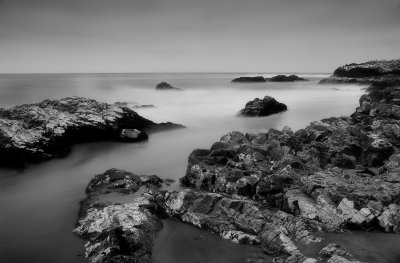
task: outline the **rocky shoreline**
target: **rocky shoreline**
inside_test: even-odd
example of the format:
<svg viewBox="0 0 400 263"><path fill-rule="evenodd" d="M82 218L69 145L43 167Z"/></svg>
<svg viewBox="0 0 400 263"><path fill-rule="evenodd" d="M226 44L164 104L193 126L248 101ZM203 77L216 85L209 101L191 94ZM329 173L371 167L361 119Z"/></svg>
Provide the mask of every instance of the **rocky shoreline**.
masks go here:
<svg viewBox="0 0 400 263"><path fill-rule="evenodd" d="M106 140L123 141L138 141L147 139L146 131L175 128L179 128L183 126L171 123L164 123L158 124L142 117L130 108L113 104L101 103L94 100L80 97L68 97L56 100L45 100L38 103L21 105L8 109L0 109L0 166L15 167L22 167L31 163L36 163L46 160L67 155L70 151L70 146L77 143ZM138 136L128 137L136 132Z"/></svg>
<svg viewBox="0 0 400 263"><path fill-rule="evenodd" d="M162 188L162 180L155 176L137 176L123 171L111 170L97 176L90 182L87 190L88 196L81 204L80 218L75 233L89 240L86 246L86 255L90 262L151 262L151 245L161 228L160 218L172 217L189 224L215 233L234 242L260 246L266 254L274 257L273 262L280 263L343 262L361 262L334 243L325 246L315 257L306 257L298 246L321 242L320 232L335 233L356 230L369 231L373 230L400 234L400 89L396 86L400 77L391 67L397 63L373 62L360 64L358 72L356 65L340 67L349 71L345 74L339 69L340 74L350 78L355 77L358 83L372 83L367 93L360 98L360 105L351 116L331 118L313 122L306 128L293 132L288 126L281 130L271 129L267 133L247 134L234 131L225 135L209 149L197 149L190 153L186 175L181 178L181 184L189 189L171 192ZM378 76L360 75L368 66L376 70L375 65L389 69L390 76L383 73ZM104 201L104 197L116 193L130 198L126 203ZM262 255L253 255L246 262L270 262ZM334 75L330 79L344 78Z"/></svg>

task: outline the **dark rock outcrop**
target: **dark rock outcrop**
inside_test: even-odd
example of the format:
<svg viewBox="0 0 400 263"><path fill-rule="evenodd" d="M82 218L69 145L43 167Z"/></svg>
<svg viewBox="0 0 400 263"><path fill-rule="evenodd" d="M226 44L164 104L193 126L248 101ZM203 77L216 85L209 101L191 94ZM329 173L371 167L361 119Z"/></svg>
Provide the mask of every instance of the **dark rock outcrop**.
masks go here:
<svg viewBox="0 0 400 263"><path fill-rule="evenodd" d="M340 67L335 70L333 75L337 77L357 78L374 77L379 77L385 75L396 75L400 76L400 59L396 60L392 60L388 61L384 60L378 61L371 61L363 63L356 63L348 64L344 66Z"/></svg>
<svg viewBox="0 0 400 263"><path fill-rule="evenodd" d="M359 64L355 63L350 64L340 67L335 70L333 75L328 78L321 80L320 84L365 84L373 84L377 86L382 86L386 87L393 86L400 86L400 59L387 61L383 60L379 61L371 61Z"/></svg>
<svg viewBox="0 0 400 263"><path fill-rule="evenodd" d="M271 82L287 82L302 81L306 81L307 79L296 76L298 75L293 75L294 74L290 75L278 75L271 78L266 79Z"/></svg>
<svg viewBox="0 0 400 263"><path fill-rule="evenodd" d="M287 106L284 104L277 101L272 97L268 96L266 96L262 99L257 98L252 101L248 102L245 106L245 108L240 111L240 115L247 116L267 116L285 111L287 110Z"/></svg>
<svg viewBox="0 0 400 263"><path fill-rule="evenodd" d="M240 82L242 83L251 82L249 83L254 82L266 82L265 78L262 76L257 76L253 77L241 77L233 79L231 82Z"/></svg>
<svg viewBox="0 0 400 263"><path fill-rule="evenodd" d="M39 103L22 105L7 109L0 109L0 166L23 166L28 163L34 163L68 154L71 145L77 143L104 140L119 140L121 131L125 129L137 129L142 135L137 140L146 139L145 131L155 128L177 128L175 124L168 123L160 125L142 117L132 110L126 107L121 107L113 104L101 103L91 99L76 97L68 97L57 100L46 100Z"/></svg>
<svg viewBox="0 0 400 263"><path fill-rule="evenodd" d="M182 90L179 88L173 87L173 86L166 82L162 82L156 85L156 90Z"/></svg>
<svg viewBox="0 0 400 263"><path fill-rule="evenodd" d="M245 134L238 132L231 132L223 137L208 150L194 150L190 156L186 175L180 180L183 185L207 191L247 197L295 216L319 222L325 231L341 231L345 229L378 229L388 232L400 232L400 218L395 212L399 210L400 182L400 142L400 88L393 85L392 79L385 85L385 78L381 78L379 84L375 83L369 88L369 93L360 97L360 107L349 117L331 118L313 122L307 128L294 132L286 127L282 130L271 129L267 133Z"/></svg>

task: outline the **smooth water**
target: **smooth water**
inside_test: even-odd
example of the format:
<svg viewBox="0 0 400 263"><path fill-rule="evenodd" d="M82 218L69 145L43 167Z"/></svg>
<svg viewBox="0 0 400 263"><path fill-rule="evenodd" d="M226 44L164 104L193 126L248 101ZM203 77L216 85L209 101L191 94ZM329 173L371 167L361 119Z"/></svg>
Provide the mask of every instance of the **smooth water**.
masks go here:
<svg viewBox="0 0 400 263"><path fill-rule="evenodd" d="M118 101L142 104L155 104L155 108L137 109L138 113L154 121L170 121L186 125L186 129L176 130L151 134L148 142L129 144L106 142L75 145L71 154L67 158L54 160L34 166L22 171L0 170L0 262L69 262L84 262L83 253L83 242L71 233L78 215L79 201L84 198L84 190L91 177L113 167L130 171L139 174L156 174L160 177L178 179L185 174L188 154L195 148L208 148L224 134L232 130L238 130L244 132L257 132L272 128L283 128L286 124L295 130L304 127L312 121L333 116L350 115L358 104L358 99L364 93L363 86L317 86L318 79L323 75L304 75L312 81L292 83L272 83L232 84L230 80L243 74L58 74L53 75L0 75L0 107L9 107L19 104L35 102L48 98L58 98L77 95L112 103ZM235 116L248 100L269 95L288 105L289 111L264 118L244 118ZM161 81L166 81L184 91L157 91L153 88ZM162 249L163 256L158 263L174 262L175 249ZM228 251L237 249L220 243ZM191 243L177 242L183 246L191 246Z"/></svg>

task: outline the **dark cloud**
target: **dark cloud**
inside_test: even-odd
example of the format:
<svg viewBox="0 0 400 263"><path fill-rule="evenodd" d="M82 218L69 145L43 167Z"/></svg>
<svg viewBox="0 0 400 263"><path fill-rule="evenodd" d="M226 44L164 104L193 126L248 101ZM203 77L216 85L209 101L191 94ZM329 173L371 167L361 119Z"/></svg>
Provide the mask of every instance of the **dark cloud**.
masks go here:
<svg viewBox="0 0 400 263"><path fill-rule="evenodd" d="M400 1L394 0L378 1L372 0L223 0L5 0L0 0L0 72L27 71L76 71L80 72L135 71L287 71L330 71L336 66L347 62L381 58L399 57L400 35Z"/></svg>

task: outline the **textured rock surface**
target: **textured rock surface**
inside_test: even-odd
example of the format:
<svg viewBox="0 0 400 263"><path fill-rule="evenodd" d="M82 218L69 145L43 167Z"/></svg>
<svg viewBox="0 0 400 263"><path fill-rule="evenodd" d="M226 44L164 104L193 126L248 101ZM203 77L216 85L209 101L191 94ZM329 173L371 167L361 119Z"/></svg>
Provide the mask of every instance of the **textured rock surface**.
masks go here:
<svg viewBox="0 0 400 263"><path fill-rule="evenodd" d="M273 82L287 82L302 81L306 81L306 79L304 78L299 77L296 75L278 75L268 79L268 81Z"/></svg>
<svg viewBox="0 0 400 263"><path fill-rule="evenodd" d="M241 77L233 79L232 82L266 82L265 78L261 76L257 76L255 77Z"/></svg>
<svg viewBox="0 0 400 263"><path fill-rule="evenodd" d="M267 116L285 111L287 110L287 106L284 104L277 101L273 98L269 96L266 96L262 99L257 98L250 102L246 103L245 108L240 111L240 115L247 116Z"/></svg>
<svg viewBox="0 0 400 263"><path fill-rule="evenodd" d="M113 104L101 103L94 100L78 97L69 97L57 100L46 100L39 103L22 105L7 109L0 109L0 166L21 166L27 163L31 163L65 155L69 152L71 144L83 142L102 140L113 140L117 139L123 129L135 129L139 130L144 134L138 139L144 139L145 135L144 131L153 128L157 128L159 125L138 115L136 112L126 107L121 107ZM164 125L170 127L177 127L169 123Z"/></svg>
<svg viewBox="0 0 400 263"><path fill-rule="evenodd" d="M398 214L400 195L400 87L393 86L392 78L387 84L382 77L379 84L373 83L366 94L360 98L360 105L350 117L331 118L313 122L307 128L293 132L288 126L281 130L272 129L265 133L245 134L238 132L231 132L223 136L220 141L213 144L210 149L200 149L193 151L189 157L186 175L181 180L183 185L212 192L244 196L271 207L285 211L290 214L318 222L324 231L340 231L344 229L369 229L374 228L389 232L399 232L399 219ZM382 68L382 72L389 71Z"/></svg>
<svg viewBox="0 0 400 263"><path fill-rule="evenodd" d="M134 195L142 185L147 185L157 187L161 185L163 181L159 178L155 176L140 176L120 170L114 169L110 169L104 173L96 176L90 182L86 190L88 197L81 202L80 217L76 229L73 231L79 236L88 240L85 246L85 255L90 263L123 262L152 262L151 257L153 242L157 236L162 227L161 220L157 213L157 206L151 195L144 194L140 195ZM121 204L118 199L111 201L105 198L112 194L119 194L126 195L131 194L129 200Z"/></svg>
<svg viewBox="0 0 400 263"><path fill-rule="evenodd" d="M371 61L363 63L358 63L360 64L354 63L350 64L337 68L334 72L334 76L341 77L361 78L378 76L387 75L391 74L400 76L400 59L398 60L393 60L387 61L383 60L379 61Z"/></svg>
<svg viewBox="0 0 400 263"><path fill-rule="evenodd" d="M323 84L341 83L354 84L358 83L363 84L374 84L378 86L382 86L386 87L391 86L400 86L400 59L387 61L383 60L379 61L371 61L363 63L354 63L339 67L335 70L333 75L328 78L321 80L320 83Z"/></svg>
<svg viewBox="0 0 400 263"><path fill-rule="evenodd" d="M155 177L144 177L113 170L97 176L88 186L88 198L83 202L79 224L76 231L82 236L92 238L86 247L88 257L92 261L113 258L113 262L133 261L139 254L144 256L142 263L149 259L148 247L159 229L159 216L175 217L181 221L215 233L234 242L261 246L265 253L275 256L274 263L306 263L325 262L334 263L361 262L334 243L325 246L315 258L307 258L298 247L320 241L319 232L340 232L347 229L376 230L394 233L400 232L400 95L400 89L392 78L381 77L379 81L373 82L367 93L360 98L360 105L350 117L331 118L313 122L305 128L294 132L287 126L281 130L271 129L266 133L246 134L235 131L225 135L209 149L197 149L190 153L186 175L181 180L182 185L195 188L171 192L156 188L162 183ZM128 203L103 205L100 201L110 192L128 194L133 197ZM145 194L136 195L136 191L146 182L151 186ZM246 262L263 262L263 257L251 257ZM124 234L116 232L110 229L122 229ZM124 241L120 242L121 235Z"/></svg>

